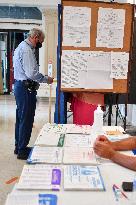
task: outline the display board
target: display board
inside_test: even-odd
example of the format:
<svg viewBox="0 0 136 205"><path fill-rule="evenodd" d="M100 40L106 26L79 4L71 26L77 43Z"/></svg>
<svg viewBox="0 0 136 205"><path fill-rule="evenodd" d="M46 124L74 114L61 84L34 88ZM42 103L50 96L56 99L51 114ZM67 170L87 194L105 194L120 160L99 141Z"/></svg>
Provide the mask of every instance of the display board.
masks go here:
<svg viewBox="0 0 136 205"><path fill-rule="evenodd" d="M80 91L110 93L108 92L117 93L127 93L128 89L130 72L131 58L131 53L133 28L134 10L133 5L129 4L109 3L100 2L70 1L62 1L63 10L62 13L62 29L61 72L61 90L65 92L75 92Z"/></svg>

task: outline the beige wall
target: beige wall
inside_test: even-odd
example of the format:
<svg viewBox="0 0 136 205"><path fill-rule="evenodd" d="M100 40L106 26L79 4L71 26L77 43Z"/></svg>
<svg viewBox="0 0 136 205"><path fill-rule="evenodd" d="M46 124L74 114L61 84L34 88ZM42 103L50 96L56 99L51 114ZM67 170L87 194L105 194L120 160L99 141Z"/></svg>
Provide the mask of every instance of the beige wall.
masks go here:
<svg viewBox="0 0 136 205"><path fill-rule="evenodd" d="M42 28L45 33L45 42L44 42L42 50L40 52L40 60L41 64L40 71L47 75L48 72L48 63L51 59L53 67L53 77L56 78L57 68L57 49L58 31L58 18L57 9L44 9L42 12L43 17L42 24Z"/></svg>

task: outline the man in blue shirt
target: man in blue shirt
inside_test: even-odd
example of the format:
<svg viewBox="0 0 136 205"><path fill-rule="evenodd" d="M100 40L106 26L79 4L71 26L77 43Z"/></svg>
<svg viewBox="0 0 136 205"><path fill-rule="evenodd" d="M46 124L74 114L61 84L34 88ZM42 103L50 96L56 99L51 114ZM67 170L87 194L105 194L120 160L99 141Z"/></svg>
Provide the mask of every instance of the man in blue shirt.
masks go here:
<svg viewBox="0 0 136 205"><path fill-rule="evenodd" d="M19 44L17 48L15 49L13 58L14 76L15 81L14 88L14 93L16 101L16 113L15 136L15 148L14 153L17 154L17 158L20 159L27 159L29 154L31 150L31 148L27 146L29 142L31 135L34 120L36 105L36 96L39 83L46 83L50 84L53 82L53 78L50 77L46 75L45 76L39 72L39 66L36 59L35 54L35 49L41 47L45 37L43 32L39 29L33 28L29 33L28 38Z"/></svg>

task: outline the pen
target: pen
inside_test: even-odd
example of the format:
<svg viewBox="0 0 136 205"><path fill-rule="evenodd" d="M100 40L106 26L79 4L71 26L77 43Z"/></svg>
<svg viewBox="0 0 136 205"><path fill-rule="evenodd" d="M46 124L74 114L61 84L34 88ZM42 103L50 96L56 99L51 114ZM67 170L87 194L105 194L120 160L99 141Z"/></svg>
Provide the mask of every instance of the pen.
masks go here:
<svg viewBox="0 0 136 205"><path fill-rule="evenodd" d="M113 187L120 190L121 194L126 198L128 199L128 198L124 192L122 191L121 190L118 186L114 184Z"/></svg>
<svg viewBox="0 0 136 205"><path fill-rule="evenodd" d="M118 195L114 185L113 186L112 188L116 199L116 201L119 201Z"/></svg>

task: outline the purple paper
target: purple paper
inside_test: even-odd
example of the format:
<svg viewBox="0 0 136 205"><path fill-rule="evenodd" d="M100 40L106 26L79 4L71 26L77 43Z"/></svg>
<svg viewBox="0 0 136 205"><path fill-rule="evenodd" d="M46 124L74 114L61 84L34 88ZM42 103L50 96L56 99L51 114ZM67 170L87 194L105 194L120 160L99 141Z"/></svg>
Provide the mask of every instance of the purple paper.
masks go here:
<svg viewBox="0 0 136 205"><path fill-rule="evenodd" d="M53 190L59 190L59 187L57 185L60 185L61 182L61 170L60 169L54 169L52 170L52 181L51 182L52 185L55 185L53 186ZM56 186L55 186L56 185Z"/></svg>

